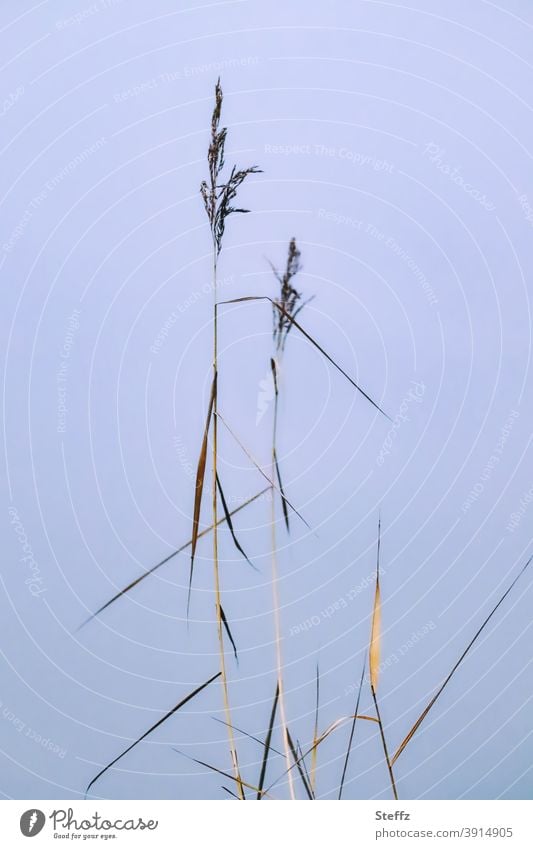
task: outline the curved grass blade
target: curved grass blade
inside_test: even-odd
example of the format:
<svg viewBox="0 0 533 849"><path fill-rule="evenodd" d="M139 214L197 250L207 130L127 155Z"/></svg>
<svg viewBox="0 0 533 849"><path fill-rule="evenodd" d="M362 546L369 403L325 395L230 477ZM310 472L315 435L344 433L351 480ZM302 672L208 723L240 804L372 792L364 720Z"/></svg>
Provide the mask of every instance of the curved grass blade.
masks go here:
<svg viewBox="0 0 533 849"><path fill-rule="evenodd" d="M176 550L145 572L131 582L103 605L94 613L83 622L76 630L79 630L99 615L116 601L126 594L146 578L152 574L167 563L173 558L184 551L191 546L192 540L189 541ZM267 486L255 495L241 504L228 514L232 517L271 490L271 486ZM198 533L198 540L213 530L213 525L211 525ZM226 516L217 521L217 526L226 522Z"/></svg>
<svg viewBox="0 0 533 849"><path fill-rule="evenodd" d="M342 717L335 721L322 733L317 741L303 754L303 758L307 757L310 753L346 722L355 718L361 720L367 721L379 724L379 720L375 717L363 714L355 716L353 715ZM275 785L285 777L290 770L285 770L275 781L270 784L265 793L269 792ZM297 765L294 763L291 770Z"/></svg>
<svg viewBox="0 0 533 849"><path fill-rule="evenodd" d="M254 466L267 481L270 485L270 487L276 490L294 513L298 516L308 529L312 531L312 529L308 523L298 510L297 510L260 466L233 431L220 412L219 410L216 415L222 422L226 428Z"/></svg>
<svg viewBox="0 0 533 849"><path fill-rule="evenodd" d="M209 428L215 403L216 394L217 376L215 371L215 375L212 384L210 400L197 469L195 488L195 495L193 517L193 525L191 547L191 552L190 571L187 604L187 617L189 612L193 576L194 560L199 533L199 525L202 495L205 477Z"/></svg>
<svg viewBox="0 0 533 849"><path fill-rule="evenodd" d="M271 741L279 697L279 681L276 687L275 697L272 707L268 729L264 744L264 752L259 779L258 787L257 800L262 798L264 783L268 761L269 753L271 749Z"/></svg>
<svg viewBox="0 0 533 849"><path fill-rule="evenodd" d="M238 664L238 657L236 645L231 632L225 613L221 605L220 607L220 611L222 622L224 627L233 649L235 659Z"/></svg>
<svg viewBox="0 0 533 849"><path fill-rule="evenodd" d="M351 730L346 754L343 769L339 791L338 800L341 800L348 764L353 742L357 717L364 678L366 663L363 664L360 681L354 714L354 718L352 722Z"/></svg>
<svg viewBox="0 0 533 849"><path fill-rule="evenodd" d="M313 346L317 348L322 355L345 377L355 389L365 397L367 401L391 422L393 421L389 415L351 378L348 374L322 347L297 321L279 304L274 300L267 296L246 296L221 302L223 304L234 304L252 301L269 301L290 323L296 327Z"/></svg>
<svg viewBox="0 0 533 849"><path fill-rule="evenodd" d="M426 707L412 727L398 748L391 761L392 766L402 753L436 702L471 649L493 616L529 566L533 558L530 557L483 622L452 669Z"/></svg>
<svg viewBox="0 0 533 849"><path fill-rule="evenodd" d="M184 698L153 725L133 743L128 747L95 776L88 785L85 792L85 797L87 797L89 791L99 778L135 747L139 743L160 726L186 704L213 682L221 676L220 672L213 676L200 686L190 693Z"/></svg>
<svg viewBox="0 0 533 849"><path fill-rule="evenodd" d="M248 557L238 540L235 532L231 516L223 490L217 472L216 479L216 483L220 496L226 522L230 531L233 541L237 549L242 555L251 567L256 571L258 571L257 569Z"/></svg>

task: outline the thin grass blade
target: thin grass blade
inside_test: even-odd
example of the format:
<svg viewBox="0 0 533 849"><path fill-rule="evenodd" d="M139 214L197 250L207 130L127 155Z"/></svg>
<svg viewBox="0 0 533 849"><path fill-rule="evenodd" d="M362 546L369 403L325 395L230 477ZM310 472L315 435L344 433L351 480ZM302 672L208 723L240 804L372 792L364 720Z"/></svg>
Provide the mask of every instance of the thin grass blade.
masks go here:
<svg viewBox="0 0 533 849"><path fill-rule="evenodd" d="M318 738L319 704L320 704L320 681L319 666L317 663L316 672L316 691L315 714L315 718L313 738L313 742L314 746L311 757L311 787L314 794L316 791L316 780L317 758L317 754L318 750L316 745Z"/></svg>
<svg viewBox="0 0 533 849"><path fill-rule="evenodd" d="M490 621L501 605L519 580L528 568L533 559L533 556L530 557L483 622L452 669L400 745L392 758L391 765L393 765L402 753L445 689L455 673Z"/></svg>
<svg viewBox="0 0 533 849"><path fill-rule="evenodd" d="M226 428L254 466L267 481L270 485L270 487L276 490L294 513L298 516L308 529L312 531L312 529L308 523L298 510L290 502L275 483L264 471L234 432L220 412L219 410L217 413L217 418L220 419Z"/></svg>
<svg viewBox="0 0 533 849"><path fill-rule="evenodd" d="M85 792L86 798L90 789L96 782L101 777L122 758L150 734L207 687L220 677L221 673L219 672L189 694L184 698L128 747L95 776L88 785Z"/></svg>
<svg viewBox="0 0 533 849"><path fill-rule="evenodd" d="M364 662L363 665L360 681L353 719L350 734L349 740L342 773L339 791L338 799L341 800L344 786L347 769L353 743L357 718L357 714L358 714L366 665Z"/></svg>
<svg viewBox="0 0 533 849"><path fill-rule="evenodd" d="M197 469L195 488L195 495L193 517L193 524L191 548L190 572L187 605L187 616L189 611L193 577L194 560L199 534L199 526L202 496L204 484L207 455L208 439L209 430L214 406L215 404L217 379L216 372L212 384L211 393L208 411Z"/></svg>
<svg viewBox="0 0 533 849"><path fill-rule="evenodd" d="M380 577L380 567L379 563L380 551L381 518L379 519L378 526L378 539L377 556L376 579L374 605L373 609L371 633L369 652L369 666L371 686L376 692L378 684L381 650L381 600Z"/></svg>
<svg viewBox="0 0 533 849"><path fill-rule="evenodd" d="M222 621L224 628L232 646L235 658L238 663L238 655L236 645L230 629L229 624L222 606L220 606L220 612Z"/></svg>
<svg viewBox="0 0 533 849"><path fill-rule="evenodd" d="M191 539L169 555L145 572L131 582L103 605L80 625L77 630L79 630L99 615L116 601L126 594L141 582L167 563L173 558L184 551L192 545L192 539ZM267 486L255 495L231 511L229 515L232 517L271 490L271 486ZM211 525L198 533L198 540L213 530L213 525ZM217 521L217 527L226 522L226 516Z"/></svg>
<svg viewBox="0 0 533 849"><path fill-rule="evenodd" d="M222 770L217 767L198 759L190 757L183 752L176 748L172 747L175 752L191 761L208 769L228 779L241 784L254 792L258 792L258 788L242 779L242 776L239 780L233 775ZM266 795L266 791L265 793L262 795Z"/></svg>
<svg viewBox="0 0 533 849"><path fill-rule="evenodd" d="M258 785L257 799L260 800L262 797L268 761L269 753L271 749L271 742L275 720L279 697L279 682L278 682L272 707L268 729L264 744L264 751Z"/></svg>
<svg viewBox="0 0 533 849"><path fill-rule="evenodd" d="M313 800L314 796L306 778L305 774L302 768L303 755L299 756L291 736L288 727L287 730L287 736L292 756L293 756L294 764L297 768L301 780L309 800Z"/></svg>
<svg viewBox="0 0 533 849"><path fill-rule="evenodd" d="M258 571L250 559L249 559L237 538L234 528L231 515L220 481L218 474L217 473L216 480L217 488L220 496L226 521L236 548L254 570Z"/></svg>
<svg viewBox="0 0 533 849"><path fill-rule="evenodd" d="M247 296L220 302L224 304L234 304L252 301L268 301L283 314L286 319L299 330L302 334L350 383L358 392L362 394L369 403L390 421L392 422L391 418L356 382L322 347L300 324L275 301L271 298L267 296Z"/></svg>

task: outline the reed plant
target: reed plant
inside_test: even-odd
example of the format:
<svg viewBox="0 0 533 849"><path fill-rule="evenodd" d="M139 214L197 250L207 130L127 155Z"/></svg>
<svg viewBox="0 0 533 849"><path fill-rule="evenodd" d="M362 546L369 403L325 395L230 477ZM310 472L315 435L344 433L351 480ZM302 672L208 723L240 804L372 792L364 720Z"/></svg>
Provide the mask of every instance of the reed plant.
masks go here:
<svg viewBox="0 0 533 849"><path fill-rule="evenodd" d="M274 798L281 782L287 782L290 799L296 799L296 780L309 800L317 798L318 753L323 743L341 729L350 728L336 798L343 798L352 759L357 722L370 723L376 730L376 739L381 745L393 798L398 799L395 765L443 694L496 613L529 567L533 558L529 558L484 619L463 651L426 706L395 749L391 749L379 706L382 630L381 517L378 521L376 575L368 654L369 683L374 713L360 714L360 704L365 682L366 661L362 669L353 712L330 723L322 732L319 728L321 678L317 665L313 739L307 748L290 730L287 714L279 581L277 534L279 504L287 533L291 532L291 516L296 516L308 526L301 513L288 498L283 482L278 452L278 429L284 353L289 335L295 330L384 418L391 419L380 405L297 320L306 302L296 285L296 278L301 269L301 253L294 237L289 242L286 262L282 272L271 266L279 288L275 297L252 294L224 301L218 299L218 262L223 246L227 221L232 214L249 212L235 205L239 189L248 177L261 172L257 166L227 169L225 162L227 128L221 125L223 94L220 80L216 84L207 157L208 177L201 184L200 191L209 226L212 255L212 286L214 295L212 311L212 373L207 413L201 437L195 484L191 538L130 581L95 611L82 625L93 621L138 587L141 583L182 553L189 552L189 567L186 609L189 616L194 579L195 557L199 540L206 535L212 535L215 618L220 670L183 697L154 724L135 738L129 746L100 770L87 786L86 795L100 779L136 746L214 682L220 679L224 714L223 723L227 730L231 771L194 758L196 763L224 778L230 786L223 785L223 791L232 798L243 800L252 793L256 800ZM268 493L270 494L271 574L276 662L276 678L268 725L264 739L233 725L227 670L228 642L235 657L238 651L223 607L218 532L222 524L228 527L236 550L253 566L238 539L233 521L235 515ZM269 472L256 460L219 408L220 384L218 338L223 305L259 306L270 303L273 326L273 350L270 364L273 386L273 406ZM239 445L251 464L264 478L266 486L230 511L219 473L219 422ZM261 747L260 771L256 782L241 775L236 742L237 732ZM211 523L206 527L200 528L202 506L209 456L211 460ZM283 759L284 768L273 781L266 781L272 755ZM283 752L273 745L278 713L280 718Z"/></svg>

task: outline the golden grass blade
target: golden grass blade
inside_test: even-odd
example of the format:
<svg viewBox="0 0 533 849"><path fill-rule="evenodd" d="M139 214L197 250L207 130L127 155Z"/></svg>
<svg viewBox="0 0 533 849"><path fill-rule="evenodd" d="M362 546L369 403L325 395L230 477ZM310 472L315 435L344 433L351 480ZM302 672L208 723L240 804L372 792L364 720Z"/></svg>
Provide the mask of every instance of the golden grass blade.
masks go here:
<svg viewBox="0 0 533 849"><path fill-rule="evenodd" d="M316 693L315 714L315 718L313 738L313 742L314 746L311 757L311 787L314 795L316 791L316 779L317 757L317 748L316 744L318 739L319 704L320 700L320 687L319 666L317 663L316 672Z"/></svg>
<svg viewBox="0 0 533 849"><path fill-rule="evenodd" d="M220 302L222 304L234 304L252 301L269 301L292 325L296 327L313 346L317 348L322 355L345 377L356 390L360 393L383 415L392 422L391 418L347 373L320 345L297 321L274 300L267 296L247 296Z"/></svg>
<svg viewBox="0 0 533 849"><path fill-rule="evenodd" d="M99 615L116 601L126 594L146 578L170 561L170 560L190 547L192 543L191 539L155 565L135 579L122 589L82 623L76 630L79 630ZM241 504L228 514L232 517L271 490L271 486L267 486L255 495ZM213 530L213 525L211 525L198 533L198 540ZM217 521L218 526L226 522L226 516Z"/></svg>
<svg viewBox="0 0 533 849"><path fill-rule="evenodd" d="M393 757L391 763L392 766L402 753L430 711L477 640L501 605L529 566L533 559L533 555L528 560L492 609L479 628L455 664L452 669L402 742Z"/></svg>
<svg viewBox="0 0 533 849"><path fill-rule="evenodd" d="M88 785L85 792L85 797L87 797L89 791L99 778L135 747L139 743L160 726L186 704L213 682L220 677L221 673L219 672L193 691L184 698L153 725L133 743L112 761L94 777Z"/></svg>
<svg viewBox="0 0 533 849"><path fill-rule="evenodd" d="M313 800L314 798L313 793L310 787L302 767L302 762L304 759L303 753L300 758L297 752L288 728L287 729L287 737L292 756L294 761L294 765L296 766L305 790L309 800Z"/></svg>
<svg viewBox="0 0 533 849"><path fill-rule="evenodd" d="M254 466L270 485L271 488L275 489L290 508L301 520L305 524L308 529L312 531L312 529L308 523L298 510L291 503L281 491L271 478L264 472L260 465L246 448L219 411L216 414L217 418L220 419L226 428Z"/></svg>
<svg viewBox="0 0 533 849"><path fill-rule="evenodd" d="M217 486L224 512L226 522L231 534L235 546L251 567L256 571L259 571L257 569L248 557L238 540L235 532L230 511L220 482L219 476L217 473L216 478Z"/></svg>
<svg viewBox="0 0 533 849"><path fill-rule="evenodd" d="M235 659L238 663L238 657L236 645L229 626L225 613L221 605L220 608L220 612L222 621L224 628L232 646L234 654Z"/></svg>
<svg viewBox="0 0 533 849"><path fill-rule="evenodd" d="M379 568L380 546L381 520L379 518L378 527L378 539L377 558L376 577L375 594L372 620L371 635L369 653L369 668L370 674L371 686L376 692L378 684L381 650L381 601L380 578Z"/></svg>
<svg viewBox="0 0 533 849"><path fill-rule="evenodd" d="M341 800L344 786L347 769L353 743L357 718L362 690L366 666L365 662L363 665L358 692L355 708L348 745L343 768L339 790L338 800Z"/></svg>
<svg viewBox="0 0 533 849"><path fill-rule="evenodd" d="M211 393L208 411L197 469L195 488L195 495L193 517L193 524L191 548L190 572L187 605L187 616L189 612L193 575L194 560L199 533L199 526L202 496L204 484L207 455L208 439L209 429L214 406L215 406L217 377L216 372L212 383Z"/></svg>
<svg viewBox="0 0 533 849"><path fill-rule="evenodd" d="M257 800L261 800L263 791L268 761L269 752L271 748L271 742L279 697L279 683L278 681L272 707L268 729L264 745L264 752L259 779L258 786Z"/></svg>

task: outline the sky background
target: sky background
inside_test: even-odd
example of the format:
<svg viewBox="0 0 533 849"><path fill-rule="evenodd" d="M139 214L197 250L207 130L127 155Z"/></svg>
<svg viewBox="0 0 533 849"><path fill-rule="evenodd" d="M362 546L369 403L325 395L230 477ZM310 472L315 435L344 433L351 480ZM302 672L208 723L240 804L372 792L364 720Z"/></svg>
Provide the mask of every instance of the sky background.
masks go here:
<svg viewBox="0 0 533 849"><path fill-rule="evenodd" d="M282 267L293 235L303 252L299 288L314 299L301 314L302 323L394 420L390 424L294 330L288 339L281 380L279 455L287 493L314 530L293 519L290 539L278 524L288 724L303 746L312 742L316 664L321 674L320 728L352 711L369 637L379 511L382 519L383 669L378 690L389 747L396 748L487 614L530 554L533 510L530 270L533 264L532 53L533 8L526 0L397 2L264 3L257 0L189 4L178 0L69 2L6 0L1 4L0 209L1 344L3 421L1 619L0 790L6 798L81 798L90 779L185 695L218 671L210 538L199 543L189 624L185 621L189 555L181 554L82 630L80 624L115 592L190 538L195 472L210 389L212 298L210 236L198 188L204 174L215 79L222 75L228 164L257 165L265 172L248 179L238 199L253 212L229 219L219 264L220 299L277 293L269 262ZM525 574L395 767L402 798L530 798L533 755L531 638L532 576ZM251 734L265 734L275 687L268 502L261 498L234 520L242 543L259 571L255 572L237 555L226 530L220 533L223 603L239 649L239 666L227 656L234 723ZM221 779L185 756L230 768L219 686L215 683L127 756L92 789L105 798L221 798ZM268 385L272 347L270 306L260 303L220 308L220 410L260 463L268 466L272 416ZM391 798L377 729L359 723L345 790L346 798ZM232 509L263 488L264 481L227 433L220 432L220 475ZM317 795L336 798L348 733L344 727L320 748ZM238 735L239 758L245 779L256 783L262 747ZM277 755L268 770L271 781L284 771ZM373 710L367 686L360 707Z"/></svg>

